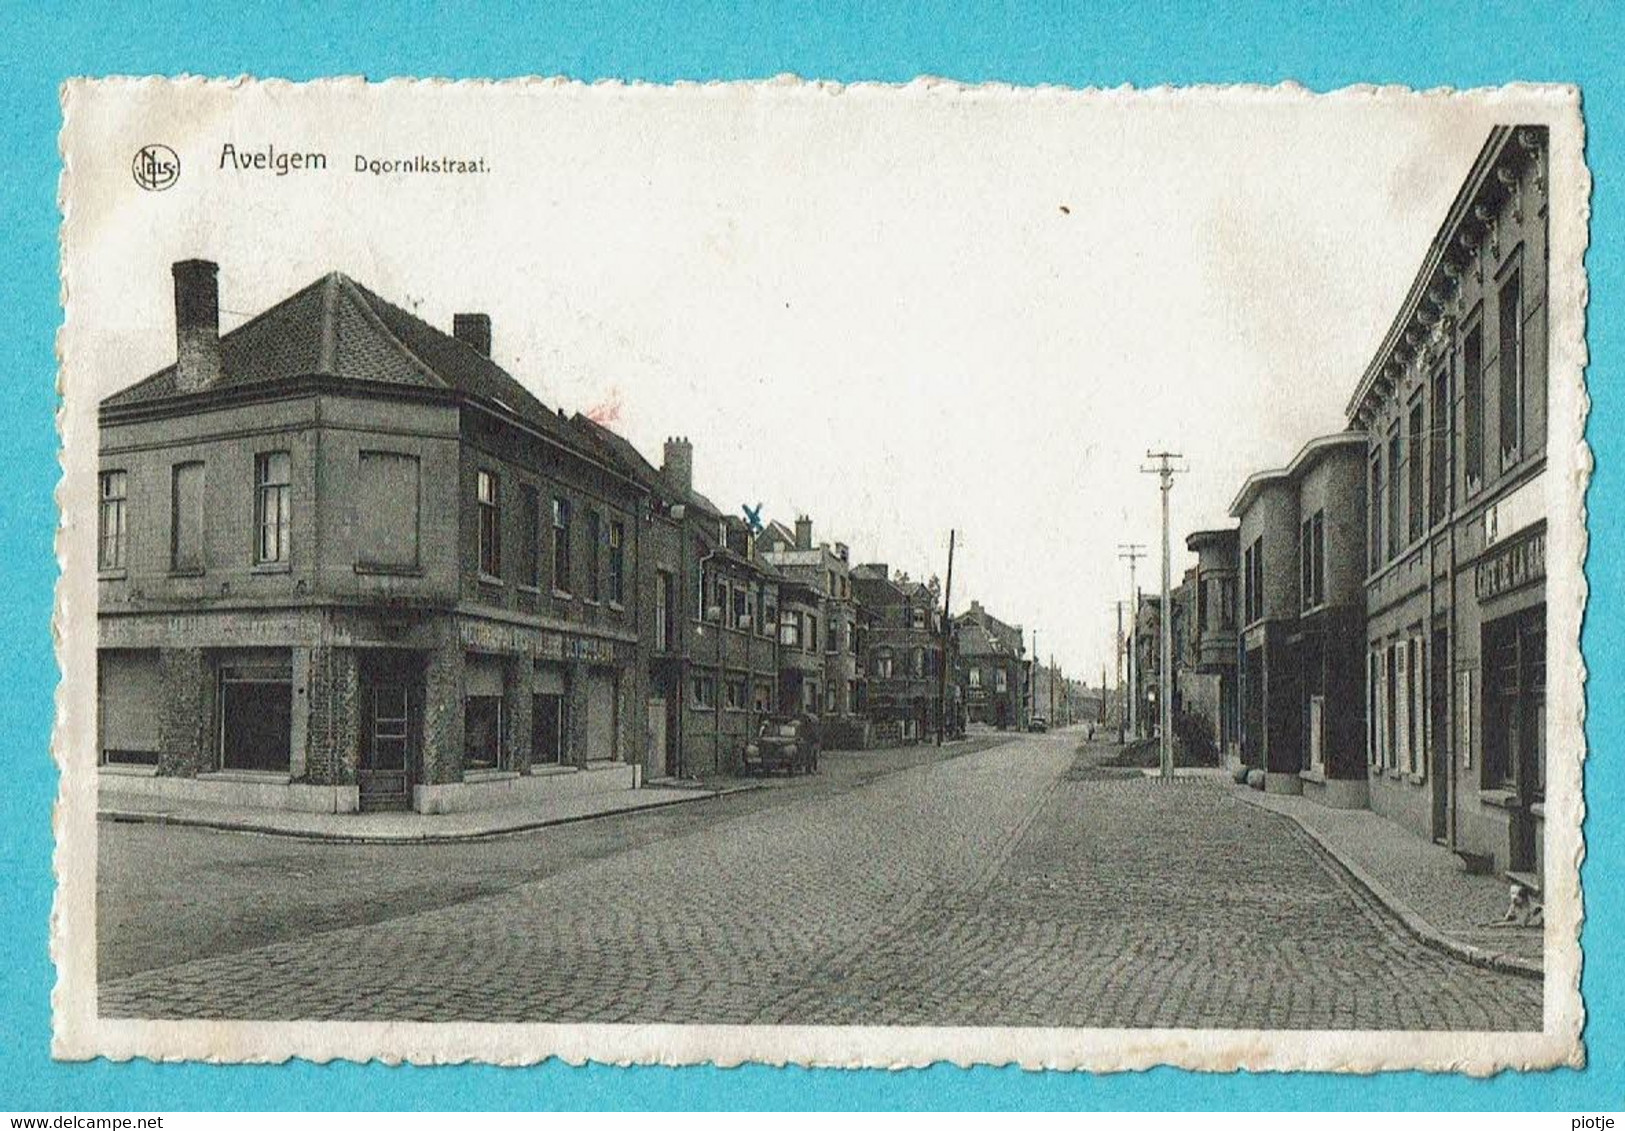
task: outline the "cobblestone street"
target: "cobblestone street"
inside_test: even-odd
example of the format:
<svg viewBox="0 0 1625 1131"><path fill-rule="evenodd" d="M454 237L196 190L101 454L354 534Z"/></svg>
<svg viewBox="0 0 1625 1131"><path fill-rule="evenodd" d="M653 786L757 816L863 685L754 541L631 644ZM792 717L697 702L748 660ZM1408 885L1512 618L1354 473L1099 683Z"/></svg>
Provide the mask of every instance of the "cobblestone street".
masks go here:
<svg viewBox="0 0 1625 1131"><path fill-rule="evenodd" d="M1542 1020L1539 982L1474 967L1421 945L1287 820L1236 799L1231 786L1209 779L1166 784L1097 767L1075 732L1029 736L943 760L925 755L836 789L826 780L715 802L445 849L283 843L231 833L114 825L102 829L103 1016L1133 1027L1539 1029ZM196 902L141 914L143 856L163 850L218 861L217 886ZM289 887L305 893L285 913L269 913ZM253 932L231 923L233 906L257 915ZM421 883L383 875L422 871Z"/></svg>

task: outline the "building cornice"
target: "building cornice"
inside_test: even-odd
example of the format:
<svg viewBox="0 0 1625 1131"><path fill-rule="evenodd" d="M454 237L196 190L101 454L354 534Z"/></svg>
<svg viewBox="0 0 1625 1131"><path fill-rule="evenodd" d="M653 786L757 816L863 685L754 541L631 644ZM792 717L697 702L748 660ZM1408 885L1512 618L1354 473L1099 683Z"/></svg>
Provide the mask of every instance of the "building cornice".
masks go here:
<svg viewBox="0 0 1625 1131"><path fill-rule="evenodd" d="M1253 504L1261 492L1271 486L1288 486L1296 482L1332 453L1350 448L1365 449L1369 439L1363 432L1345 431L1311 439L1285 468L1257 472L1247 479L1230 506L1229 515L1239 520Z"/></svg>
<svg viewBox="0 0 1625 1131"><path fill-rule="evenodd" d="M1532 166L1541 192L1545 193L1541 170L1547 134L1543 126L1497 126L1493 127L1432 241L1401 306L1344 410L1351 429L1366 429L1371 422L1376 407L1397 384L1410 361L1454 327L1460 277L1481 261L1485 243L1493 243L1497 237L1496 211L1514 195L1521 176Z"/></svg>

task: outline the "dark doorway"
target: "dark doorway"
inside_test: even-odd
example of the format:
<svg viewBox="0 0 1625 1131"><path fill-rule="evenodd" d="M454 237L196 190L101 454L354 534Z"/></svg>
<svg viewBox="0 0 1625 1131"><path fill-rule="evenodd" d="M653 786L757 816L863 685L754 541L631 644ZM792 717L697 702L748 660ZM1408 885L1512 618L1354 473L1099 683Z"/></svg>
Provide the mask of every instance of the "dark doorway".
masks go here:
<svg viewBox="0 0 1625 1131"><path fill-rule="evenodd" d="M1450 671L1449 640L1447 631L1439 628L1433 632L1428 658L1429 668L1428 692L1430 701L1428 736L1427 734L1432 812L1432 838L1441 844L1448 843L1450 803L1453 786L1451 779L1451 749Z"/></svg>
<svg viewBox="0 0 1625 1131"><path fill-rule="evenodd" d="M541 764L561 764L565 759L565 701L562 694L543 693L533 696L533 724L532 761Z"/></svg>
<svg viewBox="0 0 1625 1131"><path fill-rule="evenodd" d="M361 811L403 810L410 808L412 789L416 777L421 741L422 678L420 665L409 655L368 656L362 663L361 680L362 715L357 780Z"/></svg>

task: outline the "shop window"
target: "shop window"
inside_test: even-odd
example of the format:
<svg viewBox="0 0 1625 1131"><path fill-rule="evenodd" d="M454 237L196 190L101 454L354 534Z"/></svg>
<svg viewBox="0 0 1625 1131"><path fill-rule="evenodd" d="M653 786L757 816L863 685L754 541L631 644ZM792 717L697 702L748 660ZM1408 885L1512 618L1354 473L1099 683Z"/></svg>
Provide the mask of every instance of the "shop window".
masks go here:
<svg viewBox="0 0 1625 1131"><path fill-rule="evenodd" d="M1544 606L1492 622L1484 631L1485 674L1484 679L1485 713L1482 740L1484 745L1483 780L1487 788L1514 790L1527 801L1543 799L1546 767L1545 704L1545 627Z"/></svg>
<svg viewBox="0 0 1625 1131"><path fill-rule="evenodd" d="M415 570L419 564L420 466L417 456L386 451L360 451L353 511L357 541L356 565L364 569L397 570Z"/></svg>
<svg viewBox="0 0 1625 1131"><path fill-rule="evenodd" d="M499 770L507 767L503 739L504 717L502 696L498 695L469 695L465 702L465 727L464 760L465 770Z"/></svg>
<svg viewBox="0 0 1625 1131"><path fill-rule="evenodd" d="M725 681L725 707L729 710L744 710L747 704L747 682L744 676L730 676Z"/></svg>
<svg viewBox="0 0 1625 1131"><path fill-rule="evenodd" d="M110 470L99 473L99 515L98 568L103 571L125 569L127 533L127 472L123 470Z"/></svg>
<svg viewBox="0 0 1625 1131"><path fill-rule="evenodd" d="M477 472L478 542L478 569L483 576L494 579L501 577L501 523L499 478L495 473L483 469Z"/></svg>
<svg viewBox="0 0 1625 1131"><path fill-rule="evenodd" d="M201 572L204 568L203 530L204 526L204 465L201 461L175 464L172 471L171 569L176 572Z"/></svg>
<svg viewBox="0 0 1625 1131"><path fill-rule="evenodd" d="M292 674L290 664L268 663L223 666L219 678L219 708L221 765L228 770L288 772L290 764L292 705Z"/></svg>
<svg viewBox="0 0 1625 1131"><path fill-rule="evenodd" d="M97 692L98 727L102 763L112 765L157 765L160 746L161 687L157 651L103 651L98 652Z"/></svg>
<svg viewBox="0 0 1625 1131"><path fill-rule="evenodd" d="M259 453L255 458L255 560L257 564L286 563L290 560L291 542L291 459L289 451Z"/></svg>

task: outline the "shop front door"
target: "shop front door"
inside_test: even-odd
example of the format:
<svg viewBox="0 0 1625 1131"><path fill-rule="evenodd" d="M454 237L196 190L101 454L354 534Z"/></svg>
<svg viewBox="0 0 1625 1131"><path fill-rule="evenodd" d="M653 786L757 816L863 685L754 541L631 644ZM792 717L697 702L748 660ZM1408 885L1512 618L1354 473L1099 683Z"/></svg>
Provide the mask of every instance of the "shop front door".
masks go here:
<svg viewBox="0 0 1625 1131"><path fill-rule="evenodd" d="M402 810L410 808L417 741L417 716L421 702L421 691L406 680L386 678L367 684L364 689L362 746L358 766L359 801L362 811Z"/></svg>

